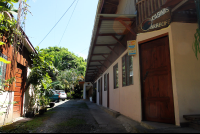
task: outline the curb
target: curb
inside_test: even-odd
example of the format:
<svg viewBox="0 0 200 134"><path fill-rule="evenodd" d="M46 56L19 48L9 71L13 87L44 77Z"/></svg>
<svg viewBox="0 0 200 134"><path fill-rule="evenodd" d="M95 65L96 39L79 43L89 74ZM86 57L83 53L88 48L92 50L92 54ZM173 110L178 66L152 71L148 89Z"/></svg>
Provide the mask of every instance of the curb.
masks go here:
<svg viewBox="0 0 200 134"><path fill-rule="evenodd" d="M107 113L115 118L116 118L121 115L119 112L115 111L105 107L98 105L96 106L98 106Z"/></svg>

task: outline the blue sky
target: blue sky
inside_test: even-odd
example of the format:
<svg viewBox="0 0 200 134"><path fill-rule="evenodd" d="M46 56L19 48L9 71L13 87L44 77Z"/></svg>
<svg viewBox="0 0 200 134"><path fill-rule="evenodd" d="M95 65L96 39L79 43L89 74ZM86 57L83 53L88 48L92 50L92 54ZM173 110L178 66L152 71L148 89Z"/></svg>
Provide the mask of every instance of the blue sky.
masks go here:
<svg viewBox="0 0 200 134"><path fill-rule="evenodd" d="M46 38L39 46L41 48L46 48L50 46L55 46L68 48L69 51L75 53L76 55L84 57L84 59L87 59L93 27L97 8L98 0L81 0L77 0L68 11L62 19L52 31ZM28 0L28 4L31 6L29 9L33 15L28 14L25 23L26 23L25 32L29 38L34 47L38 46L38 45L63 15L73 2L75 0ZM69 25L66 31L60 44L59 43L69 21ZM69 20L77 2L78 1L78 3L71 19L70 23ZM15 4L15 7L19 6Z"/></svg>

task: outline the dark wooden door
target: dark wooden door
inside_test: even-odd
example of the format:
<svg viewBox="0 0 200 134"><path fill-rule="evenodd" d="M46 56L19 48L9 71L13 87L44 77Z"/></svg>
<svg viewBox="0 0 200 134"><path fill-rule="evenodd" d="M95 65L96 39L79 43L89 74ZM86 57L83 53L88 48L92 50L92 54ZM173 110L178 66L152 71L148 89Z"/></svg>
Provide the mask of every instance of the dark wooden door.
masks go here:
<svg viewBox="0 0 200 134"><path fill-rule="evenodd" d="M143 114L143 120L159 122L166 123L175 123L174 110L173 94L172 89L171 68L170 59L169 45L169 41L168 36L166 36L161 38L141 44L140 45L140 53L141 75L142 92Z"/></svg>
<svg viewBox="0 0 200 134"><path fill-rule="evenodd" d="M109 109L109 74L107 74L107 106Z"/></svg>
<svg viewBox="0 0 200 134"><path fill-rule="evenodd" d="M16 101L16 104L14 104L13 109L13 118L16 118L22 116L23 102L23 97L25 85L26 79L26 70L25 70L26 68L22 66L18 65L18 69L17 67L15 77L16 81L14 94L14 101Z"/></svg>

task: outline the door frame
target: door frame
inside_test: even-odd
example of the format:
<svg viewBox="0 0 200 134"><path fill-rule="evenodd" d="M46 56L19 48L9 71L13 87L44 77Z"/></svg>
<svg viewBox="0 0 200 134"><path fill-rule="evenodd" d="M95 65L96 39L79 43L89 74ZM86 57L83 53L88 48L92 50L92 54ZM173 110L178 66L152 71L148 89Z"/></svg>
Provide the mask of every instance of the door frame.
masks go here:
<svg viewBox="0 0 200 134"><path fill-rule="evenodd" d="M110 104L109 99L109 72L107 75L107 108L109 108L110 107L109 102Z"/></svg>
<svg viewBox="0 0 200 134"><path fill-rule="evenodd" d="M144 116L145 118L144 113L145 115L144 111L145 113L144 108L144 88L142 82L142 66L141 59L142 61L141 56L141 51L140 47L141 49L141 44L146 43L150 41L151 41L167 36L169 40L169 33L165 33L151 38L149 38L145 40L138 42L139 56L139 64L140 68L139 66L140 72L140 78L141 94L141 115L142 113L141 120L144 121L145 121ZM169 54L170 57L169 56L170 60L170 65L171 69L169 70L172 70L171 64L171 56L170 56L171 54ZM168 44L169 48L169 53L170 53L170 44ZM175 105L172 106L174 106L174 116L175 114ZM171 72L171 81L172 79L172 71ZM173 84L172 86L172 94L173 92ZM174 96L173 98L173 103L174 105ZM176 122L177 121L173 122L176 123ZM175 117L174 118L175 120Z"/></svg>

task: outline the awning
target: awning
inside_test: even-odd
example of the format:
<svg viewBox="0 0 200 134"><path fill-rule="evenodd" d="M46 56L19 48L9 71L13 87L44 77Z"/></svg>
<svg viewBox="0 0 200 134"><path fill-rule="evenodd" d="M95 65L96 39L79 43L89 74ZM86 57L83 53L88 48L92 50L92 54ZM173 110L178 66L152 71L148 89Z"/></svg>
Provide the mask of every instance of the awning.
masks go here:
<svg viewBox="0 0 200 134"><path fill-rule="evenodd" d="M129 30L132 34L136 34L135 33L130 27L132 23L136 20L136 15L107 14L97 14L96 16L92 37L89 52L87 60L87 68L85 77L85 81L94 81L94 77L96 76L98 71L104 64L108 56L112 51L115 46L119 43L122 36L126 34L127 30ZM127 45L125 44L119 44L122 45Z"/></svg>

